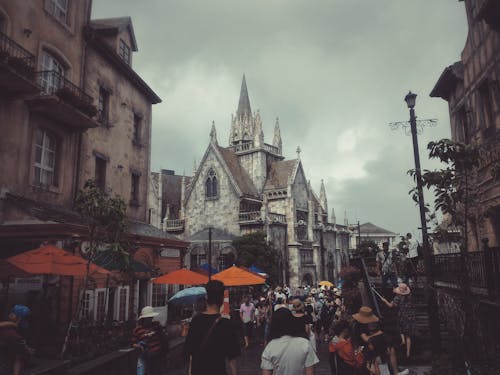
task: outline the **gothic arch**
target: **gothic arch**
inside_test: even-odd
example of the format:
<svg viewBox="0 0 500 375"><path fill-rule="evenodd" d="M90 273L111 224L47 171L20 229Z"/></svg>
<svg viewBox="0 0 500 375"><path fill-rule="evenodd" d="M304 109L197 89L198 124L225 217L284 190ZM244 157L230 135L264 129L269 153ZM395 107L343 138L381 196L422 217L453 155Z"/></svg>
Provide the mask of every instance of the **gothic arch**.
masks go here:
<svg viewBox="0 0 500 375"><path fill-rule="evenodd" d="M207 173L207 176L205 182L205 194L206 198L210 199L214 199L218 197L219 185L217 175L214 169L215 168L210 168Z"/></svg>

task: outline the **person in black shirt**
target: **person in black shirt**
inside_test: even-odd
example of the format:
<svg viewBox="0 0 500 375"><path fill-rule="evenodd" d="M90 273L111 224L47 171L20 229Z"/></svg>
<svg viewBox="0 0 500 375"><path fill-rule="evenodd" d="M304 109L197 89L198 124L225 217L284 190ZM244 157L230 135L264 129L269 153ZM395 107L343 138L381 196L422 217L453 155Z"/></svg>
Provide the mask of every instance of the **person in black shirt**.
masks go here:
<svg viewBox="0 0 500 375"><path fill-rule="evenodd" d="M202 313L197 315L192 319L185 344L185 349L186 353L189 357L189 375L209 374L218 375L226 375L226 359L230 375L237 375L236 358L241 352L237 334L229 319L223 318L219 314L224 298L224 284L216 280L211 280L206 284L207 296L207 309Z"/></svg>

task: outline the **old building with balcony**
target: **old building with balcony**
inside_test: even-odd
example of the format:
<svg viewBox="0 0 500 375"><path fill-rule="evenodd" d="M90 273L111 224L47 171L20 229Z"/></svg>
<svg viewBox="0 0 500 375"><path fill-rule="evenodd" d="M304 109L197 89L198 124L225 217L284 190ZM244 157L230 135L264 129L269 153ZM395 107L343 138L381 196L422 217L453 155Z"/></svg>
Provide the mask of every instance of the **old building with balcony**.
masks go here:
<svg viewBox="0 0 500 375"><path fill-rule="evenodd" d="M446 100L449 106L452 140L477 146L481 157L480 164L470 175L470 191L476 194L479 202L469 208L471 216L476 218L468 222L468 231L464 233L463 227L456 227L447 217L433 235L436 254L433 261L435 283L440 308L448 320L463 319L464 313L463 306L467 301L474 306L474 338L468 346L481 348L483 359L496 359L499 348L497 338L500 333L498 317L500 310L500 40L500 2L493 0L464 0L468 24L468 34L460 60L444 69L430 95ZM451 324L446 328L453 339L459 337L462 332ZM465 235L468 240L467 254L459 253Z"/></svg>
<svg viewBox="0 0 500 375"><path fill-rule="evenodd" d="M192 176L181 176L167 170L162 171L163 200L162 217L164 231L178 234L191 243L184 262L193 268L206 265L208 254L208 240L210 234L213 246L212 258L209 263L214 268L221 270L232 264L237 257L232 242L235 237L262 230L280 253L283 282L295 286L315 283L321 280L336 277L341 265L347 262L350 231L346 226L336 224L334 216L329 219L325 185L322 181L319 196L315 193L306 177L298 148L296 159L286 160L282 153L283 149L279 119L275 124L272 144L265 142L260 112L252 113L245 77L243 77L237 111L231 122L229 145L225 148L219 144L214 123L210 132L210 141L203 157Z"/></svg>
<svg viewBox="0 0 500 375"><path fill-rule="evenodd" d="M187 243L152 226L148 209L148 193L151 146L152 105L162 102L158 96L132 68L133 54L138 48L131 19L127 17L97 20L91 20L91 0L68 1L54 0L26 1L0 0L0 159L2 166L0 177L0 259L50 243L85 256L84 251L89 232L84 221L74 210L73 204L76 193L91 178L106 194L121 196L127 204L129 252L146 267L132 278L115 278L111 283L96 279L86 296L87 316L107 316L116 320L134 319L140 307L151 303L160 309L164 319L166 289L162 286L154 287L146 281L153 275L170 271L180 266L180 250L187 248ZM82 278L65 276L50 279L60 298L54 305L51 317L63 324L73 317L77 308ZM0 310L4 307L0 297ZM14 274L10 281L16 283ZM163 299L154 299L159 294Z"/></svg>

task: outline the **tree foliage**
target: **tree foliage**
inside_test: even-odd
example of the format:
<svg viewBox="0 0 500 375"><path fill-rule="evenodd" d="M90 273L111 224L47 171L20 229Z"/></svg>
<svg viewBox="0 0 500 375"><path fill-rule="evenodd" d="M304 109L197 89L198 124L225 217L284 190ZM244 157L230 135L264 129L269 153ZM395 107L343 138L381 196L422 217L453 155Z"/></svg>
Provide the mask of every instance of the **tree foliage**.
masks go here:
<svg viewBox="0 0 500 375"><path fill-rule="evenodd" d="M260 231L241 236L233 240L233 245L236 250L237 258L237 265L248 267L254 266L262 270L269 275L270 283L278 283L280 280L280 257L279 253L272 244L267 241L265 233Z"/></svg>
<svg viewBox="0 0 500 375"><path fill-rule="evenodd" d="M75 209L82 217L88 228L88 237L89 247L86 249L89 255L89 260L92 261L100 250L112 250L123 254L128 262L128 243L125 238L127 227L126 204L120 196L110 197L97 186L93 180L88 180L85 184L83 189L78 191L75 201Z"/></svg>

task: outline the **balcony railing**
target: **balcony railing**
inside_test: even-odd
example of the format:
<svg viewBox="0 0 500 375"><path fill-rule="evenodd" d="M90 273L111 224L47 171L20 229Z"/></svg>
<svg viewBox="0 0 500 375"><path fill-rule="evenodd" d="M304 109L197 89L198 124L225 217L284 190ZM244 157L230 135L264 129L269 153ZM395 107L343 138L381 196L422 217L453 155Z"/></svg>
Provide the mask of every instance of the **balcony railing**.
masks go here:
<svg viewBox="0 0 500 375"><path fill-rule="evenodd" d="M248 143L239 144L228 147L231 150L236 153L238 152L242 152L251 150L255 147L254 146L253 142L246 142Z"/></svg>
<svg viewBox="0 0 500 375"><path fill-rule="evenodd" d="M253 211L251 212L240 212L239 215L239 222L242 223L257 222L262 221L261 212L259 211Z"/></svg>
<svg viewBox="0 0 500 375"><path fill-rule="evenodd" d="M286 224L286 215L275 213L271 213L271 212L268 214L270 222Z"/></svg>
<svg viewBox="0 0 500 375"><path fill-rule="evenodd" d="M465 263L470 282L472 288L482 289L488 292L488 294L500 296L500 248L490 248L486 251L482 251L468 252ZM463 275L462 266L462 255L458 253L440 254L433 257L434 276L436 282L443 282L460 288Z"/></svg>
<svg viewBox="0 0 500 375"><path fill-rule="evenodd" d="M35 56L13 40L3 33L0 32L0 62L5 63L20 74L29 79L33 79L34 75L35 61Z"/></svg>
<svg viewBox="0 0 500 375"><path fill-rule="evenodd" d="M264 144L264 149L272 153L279 155L280 153L279 148L275 146L268 144Z"/></svg>
<svg viewBox="0 0 500 375"><path fill-rule="evenodd" d="M90 117L97 115L97 109L93 103L92 97L84 92L82 89L70 81L57 71L41 71L36 73L38 83L42 89L42 95L54 95L60 98L64 102L76 108L83 113Z"/></svg>
<svg viewBox="0 0 500 375"><path fill-rule="evenodd" d="M173 231L182 230L184 229L185 221L184 219L168 219L170 220L165 220L165 230L168 231Z"/></svg>

